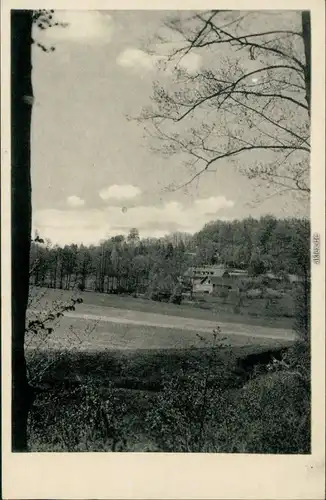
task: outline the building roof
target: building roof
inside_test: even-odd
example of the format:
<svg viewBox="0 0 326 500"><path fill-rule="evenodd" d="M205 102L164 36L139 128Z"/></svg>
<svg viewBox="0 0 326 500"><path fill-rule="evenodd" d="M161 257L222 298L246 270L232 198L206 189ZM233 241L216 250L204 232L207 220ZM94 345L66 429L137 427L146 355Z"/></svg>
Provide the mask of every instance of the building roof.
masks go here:
<svg viewBox="0 0 326 500"><path fill-rule="evenodd" d="M278 276L272 272L268 272L264 274L261 276L266 277L270 279L282 280L283 279L279 276Z"/></svg>
<svg viewBox="0 0 326 500"><path fill-rule="evenodd" d="M222 276L207 276L203 278L202 278L194 284L197 288L198 287L202 285L209 286L210 284L213 288L214 285L229 286L229 283L224 282L222 278L224 277Z"/></svg>
<svg viewBox="0 0 326 500"><path fill-rule="evenodd" d="M214 285L218 284L219 285L223 284L227 284L228 286L229 282L226 283L222 280L220 279L224 277L225 276L215 276L211 277L211 283Z"/></svg>
<svg viewBox="0 0 326 500"><path fill-rule="evenodd" d="M237 269L228 269L228 273L232 276L246 276L248 275L248 271L247 270Z"/></svg>
<svg viewBox="0 0 326 500"><path fill-rule="evenodd" d="M206 265L204 266L192 266L184 273L184 277L190 277L199 279L206 277L215 277L220 278L224 276L227 276L235 278L248 278L248 271L242 269L228 268L223 265Z"/></svg>
<svg viewBox="0 0 326 500"><path fill-rule="evenodd" d="M226 269L225 266L217 265L213 266L213 265L209 266L194 266L189 268L184 274L184 276L198 277L213 276L221 276L225 273Z"/></svg>
<svg viewBox="0 0 326 500"><path fill-rule="evenodd" d="M291 283L296 282L300 282L302 281L302 277L299 276L295 274L289 274L288 276L289 280Z"/></svg>

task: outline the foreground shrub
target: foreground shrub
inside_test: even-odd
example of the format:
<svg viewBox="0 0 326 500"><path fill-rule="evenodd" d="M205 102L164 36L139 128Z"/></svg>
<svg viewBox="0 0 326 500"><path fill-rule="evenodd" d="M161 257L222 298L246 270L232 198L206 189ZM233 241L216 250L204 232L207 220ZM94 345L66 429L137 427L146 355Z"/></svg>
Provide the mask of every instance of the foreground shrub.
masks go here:
<svg viewBox="0 0 326 500"><path fill-rule="evenodd" d="M170 297L169 301L174 304L179 305L181 304L183 297L182 293L182 289L181 285L177 284L174 288Z"/></svg>
<svg viewBox="0 0 326 500"><path fill-rule="evenodd" d="M43 394L35 404L30 418L29 431L35 444L41 449L45 446L50 447L52 451L66 451L70 452L91 451L123 451L127 445L125 435L124 422L127 406L117 395L112 385L107 385L104 391L99 389L91 380L87 380L83 384L64 390L61 386L55 391Z"/></svg>
<svg viewBox="0 0 326 500"><path fill-rule="evenodd" d="M299 334L302 339L309 339L310 335L311 313L311 286L309 277L305 276L304 282L298 284L296 288L295 295L295 318L294 327L295 331Z"/></svg>
<svg viewBox="0 0 326 500"><path fill-rule="evenodd" d="M224 443L220 443L221 451L229 452L262 453L286 453L310 453L311 432L310 348L308 342L297 342L294 346L286 350L281 360L275 360L267 366L267 371L249 381L237 394L227 411L226 417L230 423L223 437ZM235 437L232 441L231 435Z"/></svg>
<svg viewBox="0 0 326 500"><path fill-rule="evenodd" d="M182 368L172 377L166 377L162 391L158 395L155 406L150 409L146 419L149 431L162 451L177 452L197 452L218 451L218 444L216 438L216 431L211 433L212 428L211 424L221 412L221 408L223 404L223 381L225 377L225 364L222 360L220 354L221 349L225 347L222 342L219 328L214 332L211 346L205 351L205 357L200 362L193 360L192 368L187 370ZM206 438L210 434L210 439Z"/></svg>
<svg viewBox="0 0 326 500"><path fill-rule="evenodd" d="M310 356L308 344L300 342L286 351L281 361L274 361L263 370L254 370L251 380L240 389L229 390L230 384L225 385L225 371L229 372L229 367L221 365L218 371L216 365L221 362L219 357L220 345L215 345L207 355L207 363L194 364L192 372L181 370L174 376L166 380L163 391L159 395L155 405L148 413L147 422L149 430L155 438L161 451L170 452L279 453L310 453Z"/></svg>
<svg viewBox="0 0 326 500"><path fill-rule="evenodd" d="M297 454L310 452L310 399L300 380L291 374L282 372L260 376L250 381L244 388L231 391L223 391L215 386L207 387L203 378L193 376L184 381L180 378L169 382L160 394L155 406L147 415L148 425L161 451L168 452L203 452Z"/></svg>
<svg viewBox="0 0 326 500"><path fill-rule="evenodd" d="M258 377L246 384L241 393L235 402L235 406L230 408L227 416L232 423L228 431L238 438L232 451L250 453L309 453L310 449L310 399L300 380L291 373L279 372Z"/></svg>
<svg viewBox="0 0 326 500"><path fill-rule="evenodd" d="M195 374L183 376L181 371L179 376L167 381L163 391L159 393L154 406L148 412L146 421L149 434L156 442L161 452L221 452L219 438L220 428L227 406L226 394L218 385L216 380L203 378Z"/></svg>

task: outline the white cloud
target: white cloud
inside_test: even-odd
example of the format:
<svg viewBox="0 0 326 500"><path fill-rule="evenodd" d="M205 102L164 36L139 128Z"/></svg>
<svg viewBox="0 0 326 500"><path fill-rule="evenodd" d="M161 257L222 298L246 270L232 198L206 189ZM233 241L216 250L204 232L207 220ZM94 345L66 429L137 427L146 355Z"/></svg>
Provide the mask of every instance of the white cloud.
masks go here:
<svg viewBox="0 0 326 500"><path fill-rule="evenodd" d="M117 64L123 67L138 70L152 71L161 67L168 73L172 72L175 66L176 62L169 61L167 55L150 54L142 50L134 48L128 48L120 53L117 59ZM200 68L202 59L200 55L195 53L189 53L180 59L177 66L188 71L190 73L196 73Z"/></svg>
<svg viewBox="0 0 326 500"><path fill-rule="evenodd" d="M68 211L51 209L41 210L34 214L34 224L39 230L43 238L50 238L53 243L65 244L74 242L87 244L96 243L102 239L118 234L128 234L131 227L137 227L142 237L152 236L159 237L174 231L185 231L193 233L201 229L203 225L213 219L218 218L218 212L222 209L233 207L234 203L224 197L213 197L205 199L198 199L191 205L187 207L178 202L170 202L160 206L137 206L130 208L124 213L119 206L109 206L102 209L78 210L72 210Z"/></svg>
<svg viewBox="0 0 326 500"><path fill-rule="evenodd" d="M200 55L192 52L193 53L189 53L182 58L179 63L180 67L186 70L191 74L192 73L196 73L200 68L202 59Z"/></svg>
<svg viewBox="0 0 326 500"><path fill-rule="evenodd" d="M85 201L81 198L77 196L73 195L67 197L67 205L71 207L79 207L84 205L85 203Z"/></svg>
<svg viewBox="0 0 326 500"><path fill-rule="evenodd" d="M151 70L155 68L161 58L161 57L157 56L153 56L139 49L132 48L128 48L119 54L118 59L117 57L117 62L120 66L128 68L138 68L142 69Z"/></svg>
<svg viewBox="0 0 326 500"><path fill-rule="evenodd" d="M195 205L199 213L209 215L214 214L222 208L230 208L234 206L234 202L230 200L226 200L225 197L218 196L220 197L213 197L202 199L198 199L195 201Z"/></svg>
<svg viewBox="0 0 326 500"><path fill-rule="evenodd" d="M103 189L99 192L99 196L104 200L113 199L130 199L135 197L141 194L141 190L137 187L132 185L112 185Z"/></svg>
<svg viewBox="0 0 326 500"><path fill-rule="evenodd" d="M96 11L76 11L56 10L54 14L56 22L67 23L67 27L55 26L37 33L37 39L43 38L54 41L66 41L66 40L75 42L86 41L103 42L105 43L111 40L113 29L113 22L112 18L109 14Z"/></svg>

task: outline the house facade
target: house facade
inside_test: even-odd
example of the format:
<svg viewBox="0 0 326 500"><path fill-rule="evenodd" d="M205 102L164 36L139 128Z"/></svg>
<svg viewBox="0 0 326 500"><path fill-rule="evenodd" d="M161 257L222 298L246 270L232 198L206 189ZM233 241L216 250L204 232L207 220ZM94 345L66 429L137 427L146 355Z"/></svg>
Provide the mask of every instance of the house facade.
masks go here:
<svg viewBox="0 0 326 500"><path fill-rule="evenodd" d="M192 290L193 293L207 293L213 295L217 294L222 290L228 290L235 287L239 279L248 275L246 271L234 269L229 269L222 265L217 265L213 266L201 266L189 268L184 275L185 279L191 280Z"/></svg>

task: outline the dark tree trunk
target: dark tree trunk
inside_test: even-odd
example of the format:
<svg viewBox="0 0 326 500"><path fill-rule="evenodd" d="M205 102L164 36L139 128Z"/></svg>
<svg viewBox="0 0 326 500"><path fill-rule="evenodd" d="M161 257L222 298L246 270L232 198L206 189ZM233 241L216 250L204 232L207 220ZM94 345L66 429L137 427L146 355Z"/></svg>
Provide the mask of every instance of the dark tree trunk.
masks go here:
<svg viewBox="0 0 326 500"><path fill-rule="evenodd" d="M67 271L66 280L65 289L68 290L70 289L71 277L71 273L69 269Z"/></svg>
<svg viewBox="0 0 326 500"><path fill-rule="evenodd" d="M64 267L63 258L61 258L60 276L60 280L59 287L61 289L63 289L64 271Z"/></svg>
<svg viewBox="0 0 326 500"><path fill-rule="evenodd" d="M302 11L302 34L304 46L305 56L305 67L304 72L306 92L306 99L308 106L308 111L310 116L311 104L311 16L310 11Z"/></svg>
<svg viewBox="0 0 326 500"><path fill-rule="evenodd" d="M86 282L88 274L87 266L87 262L86 260L87 258L85 253L83 260L83 261L80 278L81 279L80 284L83 291L86 287Z"/></svg>
<svg viewBox="0 0 326 500"><path fill-rule="evenodd" d="M31 62L32 28L32 11L12 11L11 18L11 149L12 158L11 171L12 195L12 306L12 451L27 451L27 422L29 410L31 406L33 391L28 383L24 347L26 313L29 288L29 269L31 234L31 190L30 167L30 137L32 102Z"/></svg>
<svg viewBox="0 0 326 500"><path fill-rule="evenodd" d="M52 286L53 288L57 288L57 274L58 260L58 256L56 253L54 261L53 279Z"/></svg>

